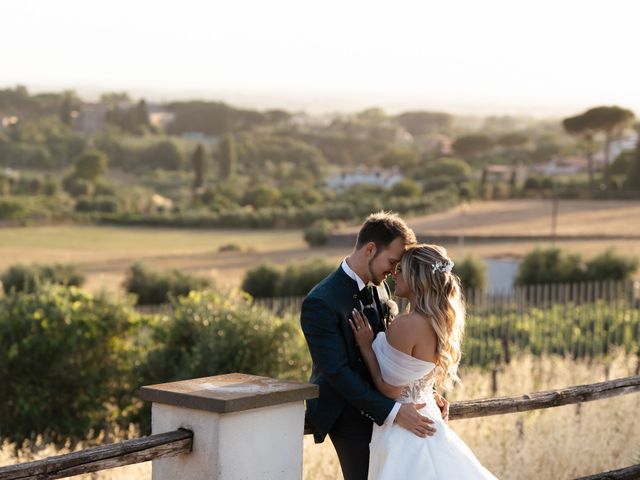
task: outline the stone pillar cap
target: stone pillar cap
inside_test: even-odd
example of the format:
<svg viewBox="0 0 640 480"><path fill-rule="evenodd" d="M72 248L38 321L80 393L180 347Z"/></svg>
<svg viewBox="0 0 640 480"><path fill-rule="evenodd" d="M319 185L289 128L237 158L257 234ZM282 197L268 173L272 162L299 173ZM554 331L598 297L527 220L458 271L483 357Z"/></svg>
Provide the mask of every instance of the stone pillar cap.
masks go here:
<svg viewBox="0 0 640 480"><path fill-rule="evenodd" d="M311 384L237 373L145 386L138 391L142 400L218 413L227 413L271 406L310 399L318 397L318 386Z"/></svg>

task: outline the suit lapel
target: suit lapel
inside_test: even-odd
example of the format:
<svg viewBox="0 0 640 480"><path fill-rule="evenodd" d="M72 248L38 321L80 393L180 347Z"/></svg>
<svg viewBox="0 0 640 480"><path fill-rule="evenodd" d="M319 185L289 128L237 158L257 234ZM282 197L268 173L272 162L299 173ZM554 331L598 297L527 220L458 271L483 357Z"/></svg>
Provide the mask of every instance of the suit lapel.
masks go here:
<svg viewBox="0 0 640 480"><path fill-rule="evenodd" d="M351 310L354 308L361 310L361 305L358 286L356 281L349 277L344 271L341 264L334 273L335 280L341 294L336 299L347 318L351 318ZM386 319L388 315L388 307L386 303L388 296L386 284L384 282L379 286L373 288L374 294L374 298L378 310L379 322L377 328L373 326L375 333L386 330ZM342 328L348 338L353 339L353 334L347 320Z"/></svg>
<svg viewBox="0 0 640 480"><path fill-rule="evenodd" d="M339 310L343 313L345 317L343 322L341 322L341 327L345 337L348 341L347 343L351 354L356 354L356 346L352 331L347 319L351 318L351 313L354 308L360 310L359 290L356 281L349 277L344 271L340 265L334 274L336 288L336 296L335 300Z"/></svg>

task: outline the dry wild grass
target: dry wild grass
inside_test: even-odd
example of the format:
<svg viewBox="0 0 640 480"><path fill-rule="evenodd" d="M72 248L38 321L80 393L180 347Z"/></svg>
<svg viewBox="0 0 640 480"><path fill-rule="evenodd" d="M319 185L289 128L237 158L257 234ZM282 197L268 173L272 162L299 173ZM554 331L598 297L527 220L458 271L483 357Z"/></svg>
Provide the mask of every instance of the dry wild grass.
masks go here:
<svg viewBox="0 0 640 480"><path fill-rule="evenodd" d="M640 417L637 413L640 399L638 393L588 403L522 413L454 421L450 425L470 447L485 466L501 479L517 479L556 480L569 479L632 465L640 461ZM637 357L618 354L605 361L577 362L556 357L535 358L531 356L518 357L498 375L498 395L512 395L606 380L605 365L609 366L609 379L634 375ZM308 436L304 442L304 480L342 479L337 459L329 441L316 446ZM486 371L468 370L462 372L463 386L459 386L448 396L452 401L466 399L491 397L491 376Z"/></svg>
<svg viewBox="0 0 640 480"><path fill-rule="evenodd" d="M638 393L594 402L543 410L475 419L453 421L450 426L463 438L478 457L499 479L563 480L631 465L640 461L640 418L637 414L639 402ZM498 374L498 395L512 395L606 380L606 366L610 379L634 374L638 357L617 354L604 361L578 362L556 357L535 358L531 356L518 357ZM342 480L337 459L329 440L319 445L314 445L310 435L304 438L304 480ZM458 387L448 396L453 400L491 397L491 374L477 370L462 371L463 385ZM103 471L96 474L73 477L84 480L151 479L151 465L148 463ZM14 458L11 446L6 445L0 453L0 466L33 459L25 457ZM36 457L41 458L62 453L44 445Z"/></svg>

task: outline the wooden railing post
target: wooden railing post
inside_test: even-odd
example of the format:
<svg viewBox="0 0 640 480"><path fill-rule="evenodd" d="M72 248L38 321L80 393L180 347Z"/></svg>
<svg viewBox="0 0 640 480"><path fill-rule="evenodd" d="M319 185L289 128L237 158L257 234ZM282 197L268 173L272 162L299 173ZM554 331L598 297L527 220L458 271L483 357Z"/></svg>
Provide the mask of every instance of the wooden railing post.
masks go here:
<svg viewBox="0 0 640 480"><path fill-rule="evenodd" d="M143 387L140 391L141 398L152 402L152 429L154 434L186 427L193 432L193 445L191 454L153 460L152 480L182 479L187 480L234 480L247 479L300 480L302 476L302 444L304 424L304 400L317 397L317 386L313 385L242 374L229 374Z"/></svg>

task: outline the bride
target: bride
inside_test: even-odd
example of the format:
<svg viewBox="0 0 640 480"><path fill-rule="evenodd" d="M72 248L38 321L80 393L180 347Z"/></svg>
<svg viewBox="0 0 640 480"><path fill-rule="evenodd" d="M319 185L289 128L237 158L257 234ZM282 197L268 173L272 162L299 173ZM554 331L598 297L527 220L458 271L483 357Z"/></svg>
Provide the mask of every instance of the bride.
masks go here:
<svg viewBox="0 0 640 480"><path fill-rule="evenodd" d="M433 245L419 244L408 248L395 272L395 295L409 299L411 307L408 313L398 316L385 332L380 332L375 339L371 327L363 314L354 310L350 323L363 358L373 377L376 387L385 395L401 403L426 404L419 412L435 422L436 432L432 437L421 438L396 424L374 425L370 448L369 480L422 479L496 479L491 473L481 465L468 447L446 424L434 399L433 392L436 387L447 389L460 380L457 373L461 355L461 344L464 327L465 310L459 280L451 271L453 263L448 257L444 248Z"/></svg>

